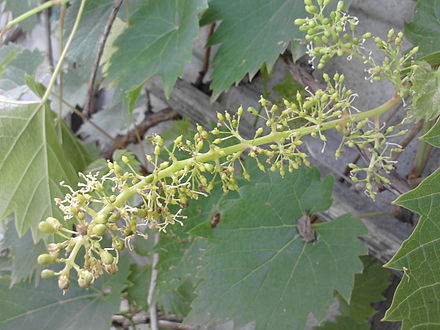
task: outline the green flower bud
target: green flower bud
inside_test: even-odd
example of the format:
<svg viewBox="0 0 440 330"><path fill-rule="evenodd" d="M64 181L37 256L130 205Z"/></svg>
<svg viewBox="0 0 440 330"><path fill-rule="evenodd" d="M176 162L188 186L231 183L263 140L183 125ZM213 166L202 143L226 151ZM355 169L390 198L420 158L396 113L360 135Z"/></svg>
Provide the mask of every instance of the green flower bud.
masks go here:
<svg viewBox="0 0 440 330"><path fill-rule="evenodd" d="M47 269L45 269L41 271L41 278L45 279L55 276L55 272L53 270Z"/></svg>
<svg viewBox="0 0 440 330"><path fill-rule="evenodd" d="M90 272L86 270L80 270L79 275L78 281L78 285L82 288L86 288L89 287L92 282L94 278L91 272Z"/></svg>
<svg viewBox="0 0 440 330"><path fill-rule="evenodd" d="M60 222L56 219L52 217L48 217L46 220L39 223L39 230L44 233L51 234L52 234L58 231L61 227L61 226Z"/></svg>
<svg viewBox="0 0 440 330"><path fill-rule="evenodd" d="M98 214L94 220L95 223L99 224L103 224L107 223L107 218L106 216L102 214Z"/></svg>
<svg viewBox="0 0 440 330"><path fill-rule="evenodd" d="M159 146L157 144L154 149L154 154L155 156L159 156L161 151Z"/></svg>
<svg viewBox="0 0 440 330"><path fill-rule="evenodd" d="M107 228L108 227L104 224L96 224L92 229L92 233L95 235L100 236L104 235L105 232Z"/></svg>
<svg viewBox="0 0 440 330"><path fill-rule="evenodd" d="M106 265L109 265L113 263L114 257L113 258L112 254L105 250L103 250L100 254L101 261Z"/></svg>
<svg viewBox="0 0 440 330"><path fill-rule="evenodd" d="M57 257L49 254L42 254L38 256L37 260L38 264L45 266L52 264L56 261Z"/></svg>
<svg viewBox="0 0 440 330"><path fill-rule="evenodd" d="M125 245L123 240L118 237L114 237L112 240L112 247L116 250L120 251L124 249Z"/></svg>

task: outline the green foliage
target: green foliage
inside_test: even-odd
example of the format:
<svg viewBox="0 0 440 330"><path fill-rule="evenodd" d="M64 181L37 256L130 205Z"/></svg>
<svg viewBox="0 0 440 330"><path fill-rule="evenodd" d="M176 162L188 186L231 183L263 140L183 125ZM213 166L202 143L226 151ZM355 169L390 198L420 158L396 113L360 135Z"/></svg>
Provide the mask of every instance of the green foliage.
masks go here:
<svg viewBox="0 0 440 330"><path fill-rule="evenodd" d="M420 46L420 55L426 55L440 51L440 46L439 42L440 34L440 3L436 0L418 0L415 10L413 21L409 23L405 24L405 37L414 44Z"/></svg>
<svg viewBox="0 0 440 330"><path fill-rule="evenodd" d="M109 13L112 7L112 1L104 0L88 0L84 9L84 13L80 25L68 54L68 57L70 61L74 62L87 72L91 70L96 53ZM80 6L80 1L73 1L72 6L67 9L65 24L65 32L67 35L65 38L70 34Z"/></svg>
<svg viewBox="0 0 440 330"><path fill-rule="evenodd" d="M320 330L341 329L370 329L368 318L375 314L376 310L370 304L386 299L381 295L390 284L390 272L383 268L381 263L369 256L361 256L364 268L361 274L355 274L355 280L354 285L349 302L348 302L338 295L341 315L338 315L335 322L327 322L323 325L316 328Z"/></svg>
<svg viewBox="0 0 440 330"><path fill-rule="evenodd" d="M214 59L215 68L212 74L213 81L210 86L213 91L213 98L217 98L220 93L228 89L232 84L240 82L247 73L252 78L265 63L270 70L275 63L280 53L284 52L292 40L300 39L304 36L292 23L293 19L305 16L303 0L277 0L273 1L255 0L214 0L209 3L209 7L202 20L202 24L208 24L217 21L222 21L207 45L220 45Z"/></svg>
<svg viewBox="0 0 440 330"><path fill-rule="evenodd" d="M317 170L300 169L291 174L286 174L284 179L277 174L262 175L250 184L242 186L239 191L240 198L230 200L221 212L220 222L214 230L209 241L212 246L203 257L204 264L200 272L201 281L196 290L197 296L193 302L191 311L186 320L188 324L202 324L233 319L236 327L256 320L257 329L303 329L308 313L312 312L318 319L322 318L333 299L333 291L337 290L344 298L349 299L353 285L354 273L363 270L358 256L366 252L365 246L358 240L359 236L367 233L363 224L349 215L344 216L327 223L319 223L312 226L317 231L317 241L310 243L305 243L297 232L296 222L304 213L313 214L327 209L331 204L332 178L328 177L320 182Z"/></svg>
<svg viewBox="0 0 440 330"><path fill-rule="evenodd" d="M40 254L46 251L44 242L41 241L35 244L29 231L23 237L19 237L15 228L13 221L7 222L7 229L5 233L5 238L2 245L10 250L11 260L12 258L12 264L10 278L10 286L14 285L25 280L29 281L33 278L38 277L37 272L41 271L41 266L34 262Z"/></svg>
<svg viewBox="0 0 440 330"><path fill-rule="evenodd" d="M440 327L439 299L440 295L440 258L438 258L440 230L438 214L440 214L440 196L439 192L440 182L440 169L438 169L428 177L415 189L400 196L395 203L421 215L419 222L411 235L402 245L398 251L386 265L391 268L402 270L404 274L394 296L392 305L385 315L385 320L402 320L402 330L427 327L432 329Z"/></svg>
<svg viewBox="0 0 440 330"><path fill-rule="evenodd" d="M122 258L118 274L104 278L98 282L93 290L87 290L77 287L73 287L64 295L59 289L55 279L41 281L37 288L33 283L21 283L9 289L9 277L0 278L0 299L2 307L0 311L0 328L9 329L33 329L38 328L50 330L67 329L71 330L82 329L89 329L104 330L109 328L111 323L111 315L119 311L121 291L127 286L127 278L129 270L128 258Z"/></svg>
<svg viewBox="0 0 440 330"><path fill-rule="evenodd" d="M38 67L43 61L43 55L37 50L30 51L26 49L22 50L12 45L8 45L0 49L0 90L11 93L12 90L21 87L25 84L24 78L26 74L34 75ZM15 97L23 91L17 91L16 95L7 95Z"/></svg>
<svg viewBox="0 0 440 330"><path fill-rule="evenodd" d="M0 153L3 157L0 163L0 216L5 217L11 213L15 214L16 227L19 235L23 235L28 229L32 229L34 237L40 236L37 229L38 222L49 216L56 216L62 218L62 214L53 201L55 197L59 197L65 192L59 184L60 180L72 184L76 183L77 179L76 171L83 168L74 168L76 153L72 153L72 149L85 155L84 151L75 141L75 137L64 138L61 145L54 122L54 117L46 105L41 107L35 104L16 106L4 103L0 107L0 115L2 122L2 134L0 138ZM72 133L67 129L63 131L63 137L69 137Z"/></svg>
<svg viewBox="0 0 440 330"><path fill-rule="evenodd" d="M440 148L440 119L438 119L434 125L426 134L421 137L421 139L430 144L438 148Z"/></svg>
<svg viewBox="0 0 440 330"><path fill-rule="evenodd" d="M137 307L147 310L148 308L147 300L148 290L150 284L151 272L151 265L140 266L136 264L130 264L130 273L128 277L130 284L126 291L128 295L128 299L130 303L135 303Z"/></svg>
<svg viewBox="0 0 440 330"><path fill-rule="evenodd" d="M425 118L429 120L435 119L440 113L440 68L437 70L433 70L428 62L421 62L417 64L412 77L412 90L413 96L411 109L415 110L416 117L421 118Z"/></svg>
<svg viewBox="0 0 440 330"><path fill-rule="evenodd" d="M117 79L121 88L125 90L130 90L144 83L155 75L160 75L164 81L165 91L168 96L177 78L182 75L184 63L190 60L192 55L192 42L198 35L198 14L208 7L206 0L165 0L159 1L148 0L130 17L130 25L117 39L113 45L118 48L111 57L109 71L110 77Z"/></svg>

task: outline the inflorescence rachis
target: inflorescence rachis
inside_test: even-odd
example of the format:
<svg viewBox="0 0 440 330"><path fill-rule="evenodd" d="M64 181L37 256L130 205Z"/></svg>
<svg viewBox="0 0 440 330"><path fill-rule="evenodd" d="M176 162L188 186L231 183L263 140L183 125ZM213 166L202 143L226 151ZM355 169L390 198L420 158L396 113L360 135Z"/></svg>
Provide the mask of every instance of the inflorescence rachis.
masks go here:
<svg viewBox="0 0 440 330"><path fill-rule="evenodd" d="M357 20L342 11L343 3L339 2L335 11L331 11L328 18L324 13L324 8L329 4L330 0L317 0L317 6L310 0L305 0L306 9L313 17L295 20L311 43L308 54L313 58L320 58L318 68L322 68L332 57L346 55L360 59L370 67L366 70L373 80L389 79L396 87L396 95L383 105L369 111L353 113L352 103L356 95L344 86L344 75L335 74L333 78L324 73L326 88L306 97L298 93L295 101L284 101L284 106L278 106L263 98L259 101L264 110L263 115L250 106L247 111L265 121L265 127L256 128L253 139L245 139L240 134L240 124L244 110L241 106L233 116L227 112L218 115L218 124L213 130L207 130L199 125L193 139L186 139L179 135L169 147L158 134L150 138L154 146L154 155L147 155L146 159L154 168L151 174L145 176L138 173L127 156L123 156L121 162L108 162L108 173L100 177L99 173L79 174L83 181L76 190L63 184L69 191L63 200L57 198L56 202L64 214L66 224L76 223L73 229L66 228L61 221L51 217L40 223L39 228L42 232L59 236L63 242L48 244L48 253L39 256L38 261L41 265L64 263L64 267L58 271L47 269L42 271L42 278L57 276L60 289L65 290L69 287L72 268L76 271L79 286L88 288L103 272L116 273L120 250L130 246L130 239L136 235L146 236L145 227L166 231L167 226L177 223L182 225L185 218L181 213L188 201L210 193L216 183L220 181L224 191L237 190L236 167L240 166L244 179L251 179L241 160L246 155L254 158L261 170L279 171L281 175L296 169L302 164L309 165L307 154L301 150L302 138L307 135L318 138L325 144L326 140L325 131L334 127L342 133L342 141L335 155L340 156L346 146L359 148L369 155L368 165L365 169L351 163L353 180L364 182L367 193L374 198L377 184L388 184L387 174L393 167L392 152L401 151L400 147L389 142L390 138L405 133L398 127L384 127L379 124L378 117L400 101L408 93L410 82L402 72L415 67L413 57L417 49L402 55L400 49L402 35L390 31L387 42L374 37L376 44L385 54L385 59L379 67L368 53L365 57L364 42L373 36L368 32L358 39L355 35ZM111 238L111 247L102 247L104 234ZM84 250L84 261L76 261L79 250ZM176 157L177 152L184 152L188 157L180 160ZM345 33L348 25L351 33Z"/></svg>

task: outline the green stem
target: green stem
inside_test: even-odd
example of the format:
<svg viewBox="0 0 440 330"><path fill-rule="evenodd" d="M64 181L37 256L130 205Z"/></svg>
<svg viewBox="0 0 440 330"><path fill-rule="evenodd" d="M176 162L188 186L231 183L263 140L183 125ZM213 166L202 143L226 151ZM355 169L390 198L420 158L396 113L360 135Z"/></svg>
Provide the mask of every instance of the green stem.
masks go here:
<svg viewBox="0 0 440 330"><path fill-rule="evenodd" d="M53 1L48 1L44 3L39 6L34 8L23 14L10 21L2 30L0 34L2 35L3 34L7 31L13 26L33 16L46 9L56 5L64 5L69 1L67 0L51 0Z"/></svg>
<svg viewBox="0 0 440 330"><path fill-rule="evenodd" d="M75 244L70 254L68 259L66 261L66 265L62 272L65 272L67 274L69 273L71 268L74 266L74 262L78 253L83 245L87 242L87 238L86 240L83 236L79 236L75 238L72 239L76 240Z"/></svg>
<svg viewBox="0 0 440 330"><path fill-rule="evenodd" d="M432 150L432 145L427 143L422 140L419 140L419 144L417 150L416 155L414 159L412 167L408 175L408 179L413 187L417 186L418 183L416 179L422 176L424 170L430 154ZM425 121L421 131L422 135L426 134L431 128L433 124L433 121Z"/></svg>
<svg viewBox="0 0 440 330"><path fill-rule="evenodd" d="M78 13L76 18L71 32L59 59L56 67L52 75L48 85L46 91L41 100L41 104L44 104L47 100L51 93L51 91L61 70L64 60L71 45L78 29L83 13L85 5L88 0L82 0L79 8Z"/></svg>
<svg viewBox="0 0 440 330"><path fill-rule="evenodd" d="M114 203L108 204L99 211L98 214L106 216L116 207L121 207L129 198L137 193L137 191L156 180L160 180L166 177L170 177L176 172L190 165L195 161L202 163L209 162L218 159L227 155L237 153L253 147L283 140L293 135L304 136L317 131L318 130L322 131L331 129L343 125L349 120L355 122L370 118L377 117L389 110L400 101L400 97L396 95L380 106L370 110L353 115L350 119L344 118L327 122L322 124L318 128L318 125L303 127L282 132L271 133L265 136L252 140L245 140L234 145L217 150L212 149L207 152L199 154L197 156L174 162L168 167L154 174L150 174L138 183L133 186L122 191L117 197Z"/></svg>

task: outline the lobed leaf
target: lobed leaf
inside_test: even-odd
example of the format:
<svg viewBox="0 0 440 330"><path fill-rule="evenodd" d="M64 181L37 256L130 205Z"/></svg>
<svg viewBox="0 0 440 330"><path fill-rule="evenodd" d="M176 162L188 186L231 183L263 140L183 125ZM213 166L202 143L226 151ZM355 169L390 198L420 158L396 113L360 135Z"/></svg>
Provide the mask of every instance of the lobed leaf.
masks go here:
<svg viewBox="0 0 440 330"><path fill-rule="evenodd" d="M197 15L207 8L207 0L166 0L158 1L146 0L129 20L131 24L116 40L113 45L118 48L111 56L108 72L109 76L118 81L120 86L124 91L134 89L156 75L160 75L164 82L166 95L170 95L171 90L177 78L183 74L184 64L192 58L192 41L197 38L199 29Z"/></svg>
<svg viewBox="0 0 440 330"><path fill-rule="evenodd" d="M303 0L274 0L270 1L260 0L214 0L209 3L209 7L202 20L202 24L208 24L217 21L222 21L211 38L208 45L220 45L213 61L215 65L212 75L213 80L210 87L213 91L213 99L217 98L221 92L225 91L233 84L239 83L247 73L252 78L264 63L271 70L279 55L284 52L292 40L304 38L302 34L293 23L294 19L306 16Z"/></svg>
<svg viewBox="0 0 440 330"><path fill-rule="evenodd" d="M85 152L66 127L61 126L63 141L61 145L54 122L54 116L48 107L32 104L15 106L7 103L0 103L0 154L3 154L0 165L0 217L5 217L14 212L18 235L22 236L30 228L35 239L42 235L37 229L38 222L49 216L54 216L62 219L63 215L54 203L54 198L64 195L65 191L60 187L59 182L63 181L73 185L77 179L76 171L83 169L73 167L84 163L80 155Z"/></svg>
<svg viewBox="0 0 440 330"><path fill-rule="evenodd" d="M331 193L333 180L330 176L320 182L318 170L301 169L283 178L276 174L264 174L251 184L243 185L239 192L240 198L228 201L221 214L221 221L213 231L212 236L209 240L212 245L203 257L204 261L200 274L202 280L196 290L197 296L193 302L191 311L186 320L190 324L204 324L208 322L221 322L232 318L236 327L256 320L256 329L303 329L310 311L320 320L325 314L326 310L333 300L333 293L336 289L345 299L349 300L354 282L354 273L362 271L362 265L358 256L367 252L365 246L358 240L358 236L366 234L366 229L362 223L348 215L343 216L328 223L320 223L313 226L317 233L317 240L311 243L303 242L296 227L296 222L305 212L309 214L324 210L331 205Z"/></svg>
<svg viewBox="0 0 440 330"><path fill-rule="evenodd" d="M402 330L418 328L432 329L440 327L440 272L440 260L439 256L440 246L440 224L439 220L440 208L440 169L438 169L428 177L416 188L400 196L395 203L421 215L419 222L411 235L401 246L391 260L387 263L387 267L404 271L403 277L395 293L391 307L386 311L385 320L393 321L402 320Z"/></svg>
<svg viewBox="0 0 440 330"><path fill-rule="evenodd" d="M413 20L412 22L405 24L405 37L414 44L420 47L419 55L426 55L440 51L440 46L439 42L440 34L440 2L436 0L418 0L415 9Z"/></svg>

